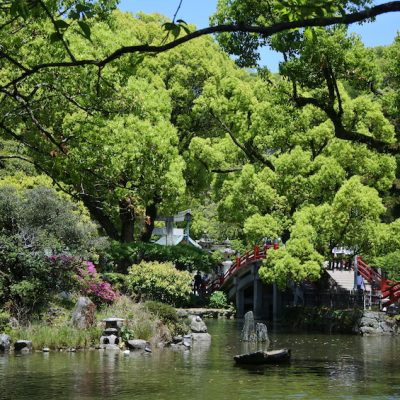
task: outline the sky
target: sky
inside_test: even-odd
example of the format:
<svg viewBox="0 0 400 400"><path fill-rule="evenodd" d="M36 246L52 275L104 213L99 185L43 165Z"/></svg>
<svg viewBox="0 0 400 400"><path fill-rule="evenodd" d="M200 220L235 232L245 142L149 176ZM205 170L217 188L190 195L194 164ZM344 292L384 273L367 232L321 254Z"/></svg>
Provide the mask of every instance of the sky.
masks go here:
<svg viewBox="0 0 400 400"><path fill-rule="evenodd" d="M384 15L378 16L375 22L362 25L354 24L350 26L350 31L361 35L363 41L366 46L371 47L391 44L400 28L400 13L392 13ZM216 8L217 0L183 0L182 5L179 11L177 18L182 19L188 23L194 24L200 29L209 25L208 21L209 17L215 12ZM129 11L134 13L141 11L148 13L160 13L172 19L173 18L180 0L121 0L119 8L125 11ZM265 65L273 72L277 72L279 63L281 60L281 55L265 48L261 53L261 65ZM386 1L375 1L377 5Z"/></svg>

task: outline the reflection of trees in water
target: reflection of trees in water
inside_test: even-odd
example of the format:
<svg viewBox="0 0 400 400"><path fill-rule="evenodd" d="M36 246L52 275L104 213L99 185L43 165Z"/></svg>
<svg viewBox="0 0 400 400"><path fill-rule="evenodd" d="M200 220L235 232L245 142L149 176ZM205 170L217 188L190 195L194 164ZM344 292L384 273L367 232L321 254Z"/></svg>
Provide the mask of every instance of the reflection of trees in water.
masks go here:
<svg viewBox="0 0 400 400"><path fill-rule="evenodd" d="M400 348L400 337L364 337L344 335L285 334L270 332L271 349L287 347L292 348L292 362L286 365L270 365L247 367L236 367L232 357L236 354L253 350L251 345L239 342L240 330L236 321L207 322L212 339L211 344L196 342L191 350L154 349L153 353L131 352L129 356L118 353L93 351L71 354L53 352L48 355L36 354L21 357L9 356L0 356L0 396L10 394L9 398L19 399L36 398L105 399L154 399L174 400L178 398L205 399L245 398L249 400L265 398L331 398L400 398L400 373L397 360Z"/></svg>

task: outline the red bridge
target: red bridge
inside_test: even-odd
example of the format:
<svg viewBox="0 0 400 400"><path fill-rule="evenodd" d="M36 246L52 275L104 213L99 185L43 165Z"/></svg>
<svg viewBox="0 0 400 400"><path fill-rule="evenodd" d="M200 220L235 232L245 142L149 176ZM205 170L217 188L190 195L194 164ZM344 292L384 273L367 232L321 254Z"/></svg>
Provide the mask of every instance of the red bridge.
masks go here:
<svg viewBox="0 0 400 400"><path fill-rule="evenodd" d="M371 284L371 287L380 290L381 294L381 301L383 306L388 306L392 304L397 301L400 297L400 282L396 282L385 278L376 271L362 260L361 257L357 257L357 269L362 277L369 283Z"/></svg>
<svg viewBox="0 0 400 400"><path fill-rule="evenodd" d="M233 277L237 274L239 270L243 271L258 261L266 258L269 249L275 249L275 250L279 248L279 243L272 244L267 244L261 247L259 245L255 245L252 251L246 253L242 256L236 257L235 261L227 271L223 275L211 282L209 289L210 292L224 288L230 280Z"/></svg>
<svg viewBox="0 0 400 400"><path fill-rule="evenodd" d="M223 275L212 281L208 288L209 293L216 290L223 290L228 294L228 298L235 302L239 317L243 316L247 310L252 309L256 317L261 318L266 318L275 315L275 308L279 307L280 295L275 285L267 287L261 283L258 274L258 270L261 264L261 261L267 257L268 251L279 248L279 243L261 246L255 245L252 251L246 252L242 257L237 257L231 266ZM361 257L357 257L357 270L366 282L368 282L380 298L380 304L386 307L397 301L400 297L400 282L396 282L385 278L374 269L364 262Z"/></svg>

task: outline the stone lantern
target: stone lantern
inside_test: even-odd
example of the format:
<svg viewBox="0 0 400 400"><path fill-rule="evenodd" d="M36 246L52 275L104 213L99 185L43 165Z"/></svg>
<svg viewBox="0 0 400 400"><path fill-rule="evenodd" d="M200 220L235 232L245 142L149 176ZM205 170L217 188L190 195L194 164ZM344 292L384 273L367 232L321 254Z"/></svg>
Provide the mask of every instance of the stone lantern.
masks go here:
<svg viewBox="0 0 400 400"><path fill-rule="evenodd" d="M103 320L106 325L103 334L100 339L100 347L104 349L119 349L119 345L121 342L120 332L122 325L125 320L121 318L110 317Z"/></svg>

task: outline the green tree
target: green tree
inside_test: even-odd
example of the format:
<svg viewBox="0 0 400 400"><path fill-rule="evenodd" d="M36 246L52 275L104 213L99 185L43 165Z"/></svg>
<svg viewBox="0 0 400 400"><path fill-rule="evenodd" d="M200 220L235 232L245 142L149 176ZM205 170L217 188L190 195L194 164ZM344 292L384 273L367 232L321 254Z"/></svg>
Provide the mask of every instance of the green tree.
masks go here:
<svg viewBox="0 0 400 400"><path fill-rule="evenodd" d="M70 291L80 287L75 275L82 266L82 257L95 258L100 248L105 248L106 242L98 239L97 228L91 221L83 205L74 203L65 195L61 195L45 184L49 185L49 179L42 176L25 178L21 175L0 179L0 301L6 307L20 320L30 319L31 314L40 313L47 305L53 295L65 291Z"/></svg>

